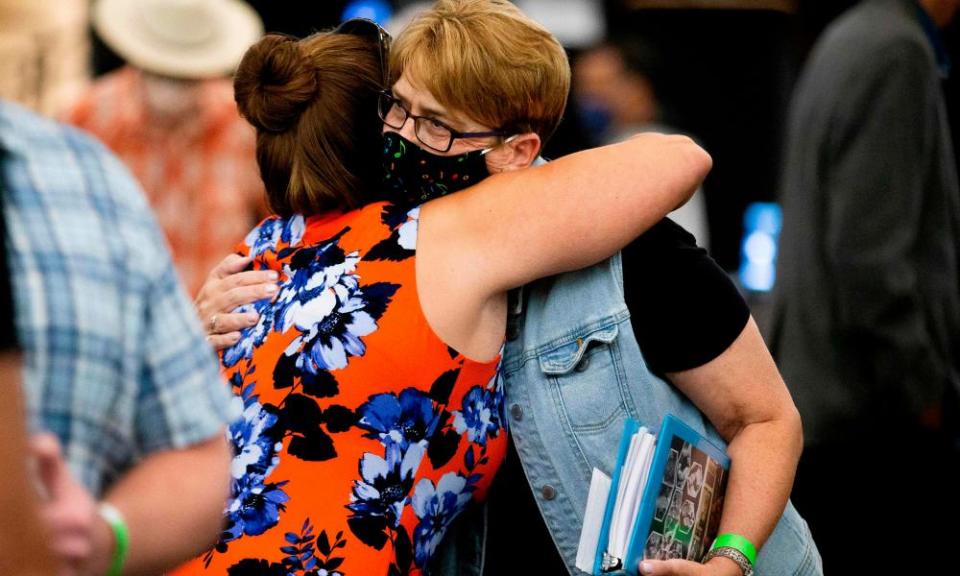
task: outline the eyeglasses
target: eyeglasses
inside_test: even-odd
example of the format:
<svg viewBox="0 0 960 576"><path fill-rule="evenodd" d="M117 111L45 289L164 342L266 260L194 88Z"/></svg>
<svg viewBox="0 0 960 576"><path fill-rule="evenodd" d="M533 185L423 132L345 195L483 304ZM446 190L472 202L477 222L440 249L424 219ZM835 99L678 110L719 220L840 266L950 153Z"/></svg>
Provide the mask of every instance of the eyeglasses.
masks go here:
<svg viewBox="0 0 960 576"><path fill-rule="evenodd" d="M378 114L384 124L393 129L398 130L402 129L408 119L412 119L414 123L414 131L417 138L422 144L435 151L443 153L448 152L456 139L498 136L503 138L507 133L502 130L496 130L477 132L461 132L452 128L441 121L431 117L414 115L396 98L389 91L383 91L379 93Z"/></svg>
<svg viewBox="0 0 960 576"><path fill-rule="evenodd" d="M381 71L382 73L382 87L386 88L390 86L389 70L387 57L391 41L391 36L378 24L372 20L361 18L352 18L341 23L333 32L337 34L345 34L352 35L372 40L376 40L378 44Z"/></svg>

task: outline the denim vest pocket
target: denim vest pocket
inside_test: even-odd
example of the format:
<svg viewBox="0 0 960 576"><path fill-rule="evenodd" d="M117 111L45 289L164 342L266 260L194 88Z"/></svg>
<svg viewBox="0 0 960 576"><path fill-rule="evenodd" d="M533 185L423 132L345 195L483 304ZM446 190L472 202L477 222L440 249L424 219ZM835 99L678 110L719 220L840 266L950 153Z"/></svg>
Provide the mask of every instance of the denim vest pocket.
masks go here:
<svg viewBox="0 0 960 576"><path fill-rule="evenodd" d="M607 445L610 437L617 435L626 411L622 393L623 369L618 342L620 327L615 319L595 323L592 327L572 332L570 337L539 355L540 370L545 378L568 436L590 466L599 464L586 458L587 454L598 454L600 445Z"/></svg>

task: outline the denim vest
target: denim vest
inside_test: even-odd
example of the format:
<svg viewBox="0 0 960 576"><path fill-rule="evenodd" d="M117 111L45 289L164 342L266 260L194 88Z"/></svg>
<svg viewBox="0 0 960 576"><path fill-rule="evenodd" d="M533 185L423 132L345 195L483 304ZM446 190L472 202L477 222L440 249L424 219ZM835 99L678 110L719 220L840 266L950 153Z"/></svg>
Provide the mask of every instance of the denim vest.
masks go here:
<svg viewBox="0 0 960 576"><path fill-rule="evenodd" d="M503 368L510 428L524 470L549 531L571 574L582 574L574 565L593 466L611 476L624 421L629 416L657 430L665 413L672 413L721 445L725 445L714 428L679 391L649 371L635 339L624 298L619 254L591 268L542 280L524 287L525 294L511 303ZM756 575L822 575L821 559L805 522L790 503L758 556ZM484 552L485 510L479 507L469 513L453 528L438 551L433 574L482 576Z"/></svg>

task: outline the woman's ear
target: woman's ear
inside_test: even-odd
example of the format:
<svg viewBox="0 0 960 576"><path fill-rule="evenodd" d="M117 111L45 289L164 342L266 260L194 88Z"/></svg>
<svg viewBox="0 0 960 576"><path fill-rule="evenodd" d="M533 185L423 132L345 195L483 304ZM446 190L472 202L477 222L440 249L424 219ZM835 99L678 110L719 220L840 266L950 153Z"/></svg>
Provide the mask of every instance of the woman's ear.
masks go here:
<svg viewBox="0 0 960 576"><path fill-rule="evenodd" d="M540 137L536 133L528 132L509 138L486 155L487 167L491 174L524 168L530 166L540 153L541 145Z"/></svg>

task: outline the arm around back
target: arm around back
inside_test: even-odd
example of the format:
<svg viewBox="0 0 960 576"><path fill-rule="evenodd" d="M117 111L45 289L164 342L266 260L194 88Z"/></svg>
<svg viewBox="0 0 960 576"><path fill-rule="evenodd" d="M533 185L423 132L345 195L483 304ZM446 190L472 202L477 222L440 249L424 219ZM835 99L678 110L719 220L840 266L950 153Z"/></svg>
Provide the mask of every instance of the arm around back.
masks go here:
<svg viewBox="0 0 960 576"><path fill-rule="evenodd" d="M498 174L463 192L426 203L421 210L417 247L417 282L421 304L431 326L446 343L475 359L491 358L502 344L506 315L506 291L539 278L586 267L610 256L686 201L700 185L712 165L710 157L688 137L641 134L627 141L567 156L546 165Z"/></svg>
<svg viewBox="0 0 960 576"><path fill-rule="evenodd" d="M648 133L636 136L624 142L585 151L556 160L547 165L494 175L471 189L427 204L421 215L419 253L431 259L433 249L446 255L440 258L462 287L482 298L494 295L536 279L585 267L610 256L677 207L685 203L702 182L712 165L709 155L689 138Z"/></svg>

